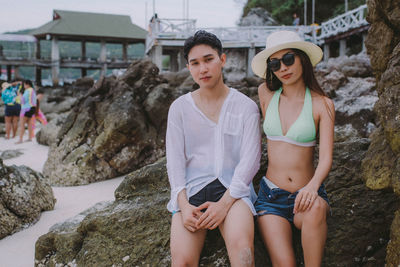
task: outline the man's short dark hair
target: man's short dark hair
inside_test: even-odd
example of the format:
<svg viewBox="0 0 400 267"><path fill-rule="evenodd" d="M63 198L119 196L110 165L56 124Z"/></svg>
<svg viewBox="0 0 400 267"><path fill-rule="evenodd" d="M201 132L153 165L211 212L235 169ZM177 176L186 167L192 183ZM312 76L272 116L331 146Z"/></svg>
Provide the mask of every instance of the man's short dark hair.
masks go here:
<svg viewBox="0 0 400 267"><path fill-rule="evenodd" d="M186 39L184 45L184 57L188 62L188 55L190 51L194 46L201 45L201 44L208 45L212 48L217 51L218 55L221 56L222 52L222 46L221 42L216 35L213 34L209 32L203 30L199 30L192 36Z"/></svg>

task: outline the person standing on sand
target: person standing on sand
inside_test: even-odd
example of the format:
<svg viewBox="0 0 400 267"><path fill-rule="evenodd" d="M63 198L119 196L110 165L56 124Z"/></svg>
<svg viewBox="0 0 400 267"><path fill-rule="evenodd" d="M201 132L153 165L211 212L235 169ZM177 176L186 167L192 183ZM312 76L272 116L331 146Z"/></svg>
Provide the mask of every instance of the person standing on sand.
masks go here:
<svg viewBox="0 0 400 267"><path fill-rule="evenodd" d="M37 102L36 111L34 115L33 114L33 119L31 135L31 139L33 139L35 136L36 120L37 120L43 125L47 125L47 120L40 108L40 103L44 95L43 89L41 88L39 88L36 92L36 96Z"/></svg>
<svg viewBox="0 0 400 267"><path fill-rule="evenodd" d="M34 91L33 87L33 83L29 80L25 80L23 83L24 88L22 94L21 101L20 124L19 141L15 144L21 144L23 141L23 137L25 130L25 124L28 123L28 130L29 136L27 141L32 141L32 133L33 129L32 125L34 121L33 115L35 115L37 102L35 89Z"/></svg>
<svg viewBox="0 0 400 267"><path fill-rule="evenodd" d="M203 31L199 31L186 40L184 46L184 56L188 63L187 66L194 80L201 88L184 95L175 100L169 108L166 141L167 170L171 189L171 198L167 207L172 214L170 243L172 260L172 266L198 266L207 231L218 227L225 241L231 266L254 266L254 226L253 217L255 213L253 202L256 196L252 186L252 180L259 168L260 160L260 146L259 111L255 102L235 89L227 87L223 82L222 69L226 62L226 55L222 53L221 41L213 34Z"/></svg>
<svg viewBox="0 0 400 267"><path fill-rule="evenodd" d="M12 133L12 138L16 137L18 125L18 120L21 106L16 102L18 93L17 92L18 88L15 86L6 82L2 83L2 88L1 97L5 105L5 117L6 135L5 139L10 139L11 131Z"/></svg>

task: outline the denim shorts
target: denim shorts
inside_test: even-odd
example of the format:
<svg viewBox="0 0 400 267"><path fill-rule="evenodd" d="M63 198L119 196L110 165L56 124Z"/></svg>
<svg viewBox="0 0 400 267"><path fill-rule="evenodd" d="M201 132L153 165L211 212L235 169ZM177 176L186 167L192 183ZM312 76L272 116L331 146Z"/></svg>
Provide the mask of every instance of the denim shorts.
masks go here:
<svg viewBox="0 0 400 267"><path fill-rule="evenodd" d="M224 186L219 180L220 179L215 179L214 181L208 184L197 193L189 198L189 203L197 207L204 203L208 201L212 202L216 202L220 200L224 194L227 189Z"/></svg>
<svg viewBox="0 0 400 267"><path fill-rule="evenodd" d="M19 104L15 104L11 105L5 105L5 116L8 117L18 116L17 117L20 115L21 105Z"/></svg>
<svg viewBox="0 0 400 267"><path fill-rule="evenodd" d="M294 214L293 213L295 199L299 191L292 193L282 189L278 188L274 188L272 189L267 185L265 176L261 179L259 192L258 197L255 203L255 208L258 216L269 214L280 216L286 219L290 222L293 223ZM329 204L327 193L326 193L324 184L322 184L318 190L318 195L322 198Z"/></svg>

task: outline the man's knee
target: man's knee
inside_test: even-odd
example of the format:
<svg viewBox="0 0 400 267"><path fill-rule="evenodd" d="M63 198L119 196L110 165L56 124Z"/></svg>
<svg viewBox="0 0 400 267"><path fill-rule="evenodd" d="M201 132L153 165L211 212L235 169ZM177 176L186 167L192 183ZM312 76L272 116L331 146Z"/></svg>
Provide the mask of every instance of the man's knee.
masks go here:
<svg viewBox="0 0 400 267"><path fill-rule="evenodd" d="M174 267L182 267L197 266L198 264L199 263L195 261L197 260L194 260L193 256L189 255L184 255L181 253L172 253L171 266Z"/></svg>

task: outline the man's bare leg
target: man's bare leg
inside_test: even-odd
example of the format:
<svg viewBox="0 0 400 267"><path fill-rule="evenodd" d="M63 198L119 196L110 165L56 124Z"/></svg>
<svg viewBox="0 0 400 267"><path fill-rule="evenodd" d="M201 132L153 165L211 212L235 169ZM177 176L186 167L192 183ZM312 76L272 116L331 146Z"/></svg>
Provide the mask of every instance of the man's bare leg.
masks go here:
<svg viewBox="0 0 400 267"><path fill-rule="evenodd" d="M243 200L237 200L230 209L224 221L220 224L219 228L224 239L227 248L230 261L232 267L241 266L254 266L254 223L253 216L249 207Z"/></svg>
<svg viewBox="0 0 400 267"><path fill-rule="evenodd" d="M206 236L207 230L202 229L195 232L191 232L185 228L183 224L182 217L182 213L178 212L172 216L171 230L170 245L171 247L172 267L189 266L198 266L199 264L200 255Z"/></svg>

